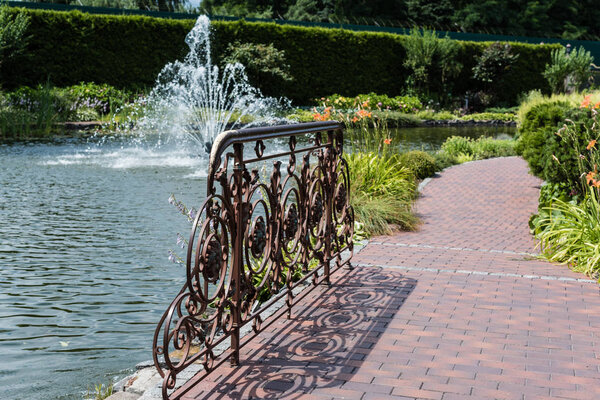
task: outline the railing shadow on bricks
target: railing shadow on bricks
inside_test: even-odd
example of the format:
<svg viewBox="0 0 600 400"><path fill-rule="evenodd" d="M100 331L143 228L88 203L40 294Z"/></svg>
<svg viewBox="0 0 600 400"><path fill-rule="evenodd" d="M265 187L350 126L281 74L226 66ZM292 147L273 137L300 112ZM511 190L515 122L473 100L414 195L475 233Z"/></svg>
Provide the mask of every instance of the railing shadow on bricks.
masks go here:
<svg viewBox="0 0 600 400"><path fill-rule="evenodd" d="M349 267L353 249L354 214L349 199L350 186L348 166L343 157L343 126L335 121L233 130L221 133L212 145L207 182L207 197L195 218L188 243L186 265L186 283L164 313L156 329L153 344L154 364L163 378L162 393L164 399L177 399L228 358L234 367L240 360L240 349L255 335L285 313L290 318L293 306L320 283L330 284L330 274L344 266ZM176 377L189 367L199 364L203 367L192 379L180 386ZM253 333L240 338L240 329L250 324ZM263 322L262 316L276 308L284 301L284 305ZM228 348L220 354L215 353L226 344ZM310 281L313 286L299 290ZM255 145L245 149L245 144Z"/></svg>
<svg viewBox="0 0 600 400"><path fill-rule="evenodd" d="M189 398L243 398L295 400L312 396L360 398L361 392L381 393L385 398L384 387L377 381L370 383L371 377L394 378L402 371L413 370L408 364L408 356L397 356L403 351L411 351L394 344L402 331L397 314L418 284L416 280L405 276L401 272L377 267L356 269L347 274L336 274L331 287L324 287L318 292L311 293L295 310L293 320L285 323L284 328L276 324L263 332L243 350L245 362L237 369L227 371L218 377L211 377L211 382L204 385L199 385L189 394ZM388 376L380 368L399 372ZM392 349L397 351L394 356L390 355Z"/></svg>

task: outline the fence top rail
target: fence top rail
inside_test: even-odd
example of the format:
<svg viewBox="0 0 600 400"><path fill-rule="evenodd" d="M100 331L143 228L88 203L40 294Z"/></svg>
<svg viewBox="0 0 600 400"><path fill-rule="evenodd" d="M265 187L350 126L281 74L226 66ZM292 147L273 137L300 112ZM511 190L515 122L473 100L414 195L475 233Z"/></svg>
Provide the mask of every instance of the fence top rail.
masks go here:
<svg viewBox="0 0 600 400"><path fill-rule="evenodd" d="M244 129L224 131L218 135L211 148L208 176L212 177L220 166L221 162L221 158L229 146L238 143L244 143L293 136L308 134L333 130L340 130L344 127L340 122L334 121L326 121L322 122L313 122L297 124L282 125L248 128Z"/></svg>

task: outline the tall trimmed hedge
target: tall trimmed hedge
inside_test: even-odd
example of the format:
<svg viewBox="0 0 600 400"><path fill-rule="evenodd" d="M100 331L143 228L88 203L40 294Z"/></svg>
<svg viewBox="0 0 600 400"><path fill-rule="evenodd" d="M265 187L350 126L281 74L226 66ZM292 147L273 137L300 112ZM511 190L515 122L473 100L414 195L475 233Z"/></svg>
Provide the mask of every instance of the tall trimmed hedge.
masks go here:
<svg viewBox="0 0 600 400"><path fill-rule="evenodd" d="M30 10L20 9L31 17L30 40L26 57L2 66L2 85L7 88L40 83L49 79L53 84L62 86L88 81L130 88L152 85L158 73L166 63L182 57L187 49L183 39L193 25L193 20L175 20L136 16L91 15L75 11L65 12ZM284 95L299 103L305 103L313 98L337 93L351 96L361 93L374 92L396 96L403 92L408 71L403 66L405 54L403 43L406 36L392 34L278 25L274 23L260 23L215 21L212 25L214 31L213 52L217 60L223 57L227 44L234 41L261 43L272 43L280 50L284 50L294 80L281 86L265 83L262 91L272 95ZM534 45L514 43L511 48L521 56L505 78L505 87L501 90L502 100L514 102L520 93L536 88L548 89L542 73L553 49L559 45ZM462 48L457 60L464 66L454 86L455 95L479 89L471 74L476 58L490 44L485 42L459 42Z"/></svg>

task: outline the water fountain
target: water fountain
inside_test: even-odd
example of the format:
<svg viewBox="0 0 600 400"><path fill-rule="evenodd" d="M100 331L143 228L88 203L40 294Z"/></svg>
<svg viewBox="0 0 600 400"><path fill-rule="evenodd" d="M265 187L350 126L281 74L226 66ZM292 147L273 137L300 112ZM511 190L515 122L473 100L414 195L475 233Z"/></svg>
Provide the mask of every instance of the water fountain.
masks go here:
<svg viewBox="0 0 600 400"><path fill-rule="evenodd" d="M165 66L159 75L155 86L146 100L145 115L135 123L134 132L146 135L151 131L159 134L161 143L173 140L192 143L209 152L214 138L221 132L229 128L237 128L255 125L281 123L282 119L276 118L275 113L284 105L286 101L263 97L259 90L250 85L244 67L240 64L228 64L221 70L211 60L210 22L207 16L200 16L185 40L190 50L184 61L176 61Z"/></svg>

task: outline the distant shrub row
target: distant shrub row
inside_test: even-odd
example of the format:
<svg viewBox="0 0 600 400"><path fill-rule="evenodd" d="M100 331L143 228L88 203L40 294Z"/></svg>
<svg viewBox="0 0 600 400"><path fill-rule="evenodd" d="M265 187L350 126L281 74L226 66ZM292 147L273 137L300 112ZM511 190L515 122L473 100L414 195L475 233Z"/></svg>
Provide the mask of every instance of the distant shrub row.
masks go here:
<svg viewBox="0 0 600 400"><path fill-rule="evenodd" d="M13 9L12 12L26 12L32 20L29 29L30 38L25 55L11 63L2 64L2 86L9 88L25 85L32 86L50 79L54 85L65 86L84 81L109 84L123 88L137 88L152 85L158 73L166 63L182 57L186 52L184 37L194 24L193 20L176 20L134 16L89 15L78 12L65 12ZM372 92L396 96L406 92L406 79L409 73L404 65L406 36L385 33L357 32L338 29L310 28L261 23L214 21L212 25L214 30L213 51L218 63L225 56L228 45L237 41L245 43L273 43L276 48L284 51L292 81L261 81L262 90L269 95L284 95L299 103L308 104L312 99L337 93L346 96ZM502 88L498 88L500 102L515 102L518 94L537 88L548 89L543 73L546 64L550 62L550 52L559 45L535 45L514 43L511 50L520 56L503 79ZM477 57L491 44L484 42L459 42L460 48L454 60L462 65L461 73L455 81L452 94L457 95L482 89L472 76Z"/></svg>

